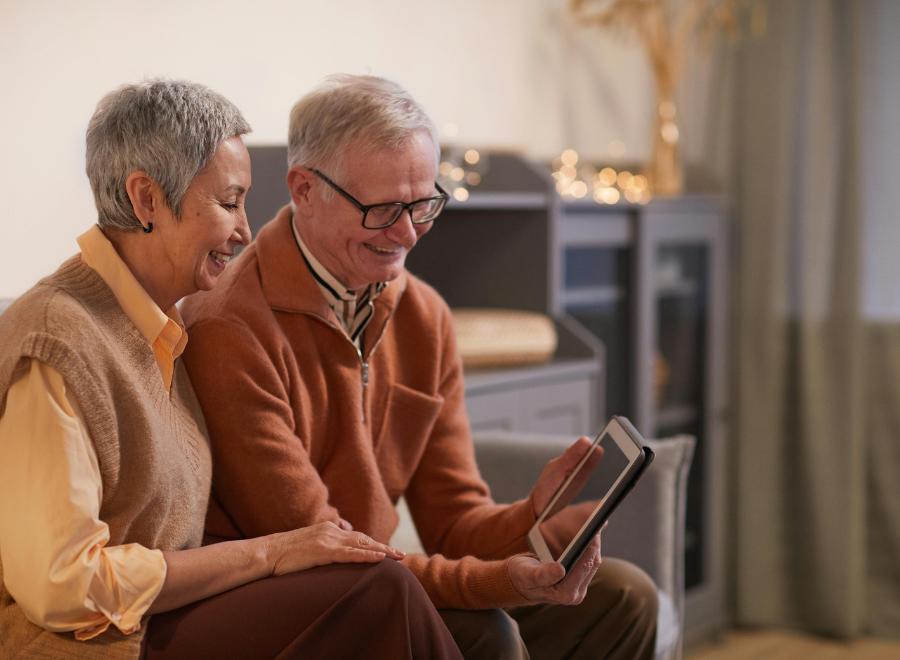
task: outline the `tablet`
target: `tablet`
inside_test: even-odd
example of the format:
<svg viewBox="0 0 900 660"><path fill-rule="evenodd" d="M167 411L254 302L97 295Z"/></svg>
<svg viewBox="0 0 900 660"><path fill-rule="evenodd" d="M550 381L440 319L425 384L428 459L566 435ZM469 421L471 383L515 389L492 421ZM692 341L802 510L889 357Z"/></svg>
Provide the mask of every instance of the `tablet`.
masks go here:
<svg viewBox="0 0 900 660"><path fill-rule="evenodd" d="M531 548L541 561L555 561L563 565L568 572L620 502L631 489L653 459L653 451L644 446L643 439L627 418L617 416L612 418L595 440L570 475L561 485L530 531L528 537Z"/></svg>

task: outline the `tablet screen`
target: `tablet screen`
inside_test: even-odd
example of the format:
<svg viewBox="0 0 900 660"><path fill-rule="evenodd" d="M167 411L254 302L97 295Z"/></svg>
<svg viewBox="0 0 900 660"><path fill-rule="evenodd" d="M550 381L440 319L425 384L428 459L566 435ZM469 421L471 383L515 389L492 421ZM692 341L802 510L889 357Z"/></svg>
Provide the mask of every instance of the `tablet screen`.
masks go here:
<svg viewBox="0 0 900 660"><path fill-rule="evenodd" d="M580 472L574 479L553 508L555 512L540 525L541 532L554 558L558 558L572 539L587 521L602 498L611 490L617 479L627 467L629 462L627 457L609 433L604 433L599 445L604 451L598 461L591 457L582 465ZM592 446L591 451L597 452Z"/></svg>

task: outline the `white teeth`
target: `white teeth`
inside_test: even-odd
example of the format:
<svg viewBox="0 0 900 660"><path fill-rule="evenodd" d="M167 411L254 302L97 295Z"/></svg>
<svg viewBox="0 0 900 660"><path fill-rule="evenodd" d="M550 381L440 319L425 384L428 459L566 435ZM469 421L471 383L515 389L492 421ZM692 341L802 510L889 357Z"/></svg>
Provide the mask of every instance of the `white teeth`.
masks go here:
<svg viewBox="0 0 900 660"><path fill-rule="evenodd" d="M392 254L396 252L396 249L391 249L383 248L370 244L366 244L370 249L376 252L386 254Z"/></svg>
<svg viewBox="0 0 900 660"><path fill-rule="evenodd" d="M225 254L215 251L211 251L210 253L213 257L216 260L223 263L228 263L234 255L229 255Z"/></svg>

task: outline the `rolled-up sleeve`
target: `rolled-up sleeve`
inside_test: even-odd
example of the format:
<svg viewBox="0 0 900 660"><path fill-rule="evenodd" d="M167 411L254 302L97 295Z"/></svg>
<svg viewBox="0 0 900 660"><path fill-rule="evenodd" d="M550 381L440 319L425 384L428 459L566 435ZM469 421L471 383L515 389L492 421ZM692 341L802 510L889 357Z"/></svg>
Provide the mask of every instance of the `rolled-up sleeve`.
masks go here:
<svg viewBox="0 0 900 660"><path fill-rule="evenodd" d="M134 544L107 547L110 538L108 526L98 518L102 499L102 484L96 453L75 401L67 396L62 375L47 365L33 359L27 373L9 388L6 407L0 422L0 556L4 585L31 622L54 632L74 631L77 639L89 639L101 634L112 624L127 635L139 629L141 619L162 588L166 574L166 565L162 552Z"/></svg>

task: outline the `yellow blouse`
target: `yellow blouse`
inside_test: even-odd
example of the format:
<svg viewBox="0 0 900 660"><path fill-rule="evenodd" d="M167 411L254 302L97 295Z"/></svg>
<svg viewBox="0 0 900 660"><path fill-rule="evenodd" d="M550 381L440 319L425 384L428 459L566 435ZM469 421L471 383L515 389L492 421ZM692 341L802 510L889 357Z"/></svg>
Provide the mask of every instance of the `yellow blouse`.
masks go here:
<svg viewBox="0 0 900 660"><path fill-rule="evenodd" d="M139 629L141 619L163 586L167 570L162 552L135 544L107 547L109 533L107 525L99 519L102 485L96 453L74 397L69 397L61 374L47 365L32 359L29 370L9 388L5 412L0 419L0 551L5 585L29 619L38 626L57 632L74 631L76 639L89 639L103 633L112 623L127 635ZM181 355L188 338L176 307L164 313L149 296L96 225L78 238L82 260L99 274L112 291L123 310L152 347L164 384L171 390L175 360Z"/></svg>

